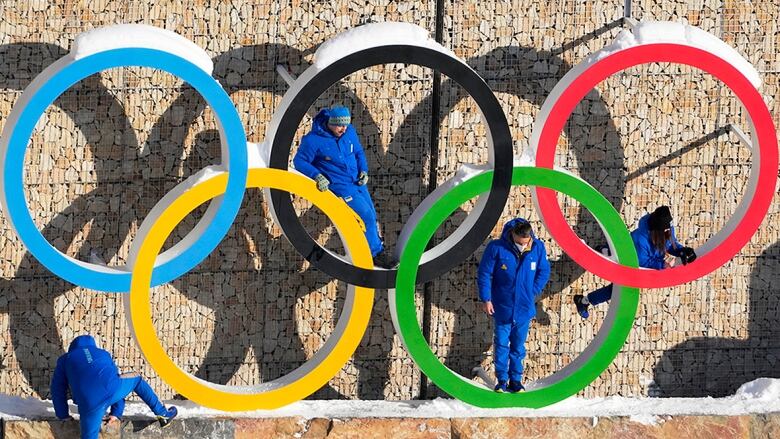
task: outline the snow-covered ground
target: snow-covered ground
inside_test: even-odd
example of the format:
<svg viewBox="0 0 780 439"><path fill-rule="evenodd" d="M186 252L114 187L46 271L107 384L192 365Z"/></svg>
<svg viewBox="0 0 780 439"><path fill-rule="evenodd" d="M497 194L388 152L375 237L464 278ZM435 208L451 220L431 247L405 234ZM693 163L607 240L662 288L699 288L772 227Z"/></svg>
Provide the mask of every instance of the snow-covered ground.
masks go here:
<svg viewBox="0 0 780 439"><path fill-rule="evenodd" d="M649 424L663 422L663 416L693 415L738 415L780 411L780 379L761 378L745 384L732 396L721 398L642 398L612 397L588 399L574 397L542 409L478 409L456 400L440 399L421 401L362 401L348 400L300 401L280 409L232 413L227 413L201 407L187 401L173 401L179 409L179 418L232 417L282 417L301 416L307 418L322 417L337 418L384 417L450 418L473 417L590 417L629 416L634 421ZM50 401L9 396L0 396L0 417L8 420L54 418L54 413ZM125 417L151 417L150 411L141 403L127 403ZM75 414L76 410L73 405L70 410Z"/></svg>

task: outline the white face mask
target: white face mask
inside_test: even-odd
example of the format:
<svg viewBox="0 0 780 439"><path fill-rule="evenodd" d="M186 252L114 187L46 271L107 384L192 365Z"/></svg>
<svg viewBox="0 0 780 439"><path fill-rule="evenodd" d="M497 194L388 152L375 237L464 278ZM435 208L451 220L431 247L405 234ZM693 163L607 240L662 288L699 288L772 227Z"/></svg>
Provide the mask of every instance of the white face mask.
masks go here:
<svg viewBox="0 0 780 439"><path fill-rule="evenodd" d="M515 243L516 246L519 251L522 252L526 249L527 245L522 244L518 243Z"/></svg>

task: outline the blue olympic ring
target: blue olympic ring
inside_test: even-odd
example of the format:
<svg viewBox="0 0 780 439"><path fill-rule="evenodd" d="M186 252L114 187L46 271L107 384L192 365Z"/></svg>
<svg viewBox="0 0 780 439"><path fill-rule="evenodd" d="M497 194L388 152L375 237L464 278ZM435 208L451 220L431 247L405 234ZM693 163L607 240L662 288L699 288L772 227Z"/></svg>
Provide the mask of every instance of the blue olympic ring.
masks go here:
<svg viewBox="0 0 780 439"><path fill-rule="evenodd" d="M223 145L223 162L227 162L228 180L225 194L214 201L208 214L199 222L207 224L190 233L183 241L183 250L155 266L152 277L152 286L166 283L182 275L193 268L213 251L230 229L242 203L247 177L247 142L245 133L237 112L228 95L217 81L203 70L185 59L165 51L143 48L119 48L101 52L76 60L66 57L47 68L36 80L46 81L28 88L32 95L28 97L22 96L14 109L19 108L18 118L10 117L6 124L12 130L2 164L4 190L0 192L5 211L22 240L34 256L45 266L64 279L79 286L106 292L127 292L130 286L131 272L119 267L106 267L79 261L64 254L48 243L34 223L25 198L23 182L23 164L26 150L36 124L44 112L60 95L77 82L91 75L111 68L136 66L160 69L184 80L203 96L215 114Z"/></svg>

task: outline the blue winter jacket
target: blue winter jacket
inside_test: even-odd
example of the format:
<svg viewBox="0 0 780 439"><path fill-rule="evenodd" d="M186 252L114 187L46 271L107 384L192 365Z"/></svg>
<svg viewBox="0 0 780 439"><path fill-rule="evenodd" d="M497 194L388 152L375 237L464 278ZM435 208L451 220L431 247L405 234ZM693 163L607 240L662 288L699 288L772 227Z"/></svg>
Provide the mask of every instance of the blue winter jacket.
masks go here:
<svg viewBox="0 0 780 439"><path fill-rule="evenodd" d="M368 167L363 148L360 143L354 127L350 124L340 138L335 136L328 128L329 109L323 109L314 118L311 131L302 138L301 143L293 160L294 168L310 178L314 179L319 174L323 174L330 182L329 190L340 197L353 196L357 189L358 176L360 172L368 172Z"/></svg>
<svg viewBox="0 0 780 439"><path fill-rule="evenodd" d="M87 413L106 405L115 393L120 384L120 379L117 367L108 352L98 348L92 336L88 335L82 335L75 338L70 344L68 352L59 357L52 380L51 387L52 400L56 416L61 419L69 416L67 401L67 393L70 388L73 401L78 405L80 413Z"/></svg>
<svg viewBox="0 0 780 439"><path fill-rule="evenodd" d="M638 255L638 259L640 267L655 269L659 270L664 269L664 259L665 253L657 249L652 242L649 227L649 213L640 219L638 228L631 233L632 239ZM675 234L674 227L671 227L671 239L666 241L666 248L668 253L679 257L683 246L678 242Z"/></svg>
<svg viewBox="0 0 780 439"><path fill-rule="evenodd" d="M500 238L493 240L487 245L479 265L477 281L480 301L484 302L491 301L494 308L494 318L497 323L526 322L535 317L535 298L541 293L549 278L550 268L544 244L533 235L531 247L521 255L511 236L511 230L517 222L526 220L517 217L505 224Z"/></svg>

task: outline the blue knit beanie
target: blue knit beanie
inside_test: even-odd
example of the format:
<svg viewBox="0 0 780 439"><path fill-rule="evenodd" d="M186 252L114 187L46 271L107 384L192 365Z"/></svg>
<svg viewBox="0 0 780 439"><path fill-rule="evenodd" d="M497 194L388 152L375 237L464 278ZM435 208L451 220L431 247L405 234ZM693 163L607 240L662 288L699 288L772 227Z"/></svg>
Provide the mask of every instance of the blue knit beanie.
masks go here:
<svg viewBox="0 0 780 439"><path fill-rule="evenodd" d="M329 110L329 115L328 124L330 125L345 126L350 124L351 120L349 109L340 105L339 107L334 107Z"/></svg>

